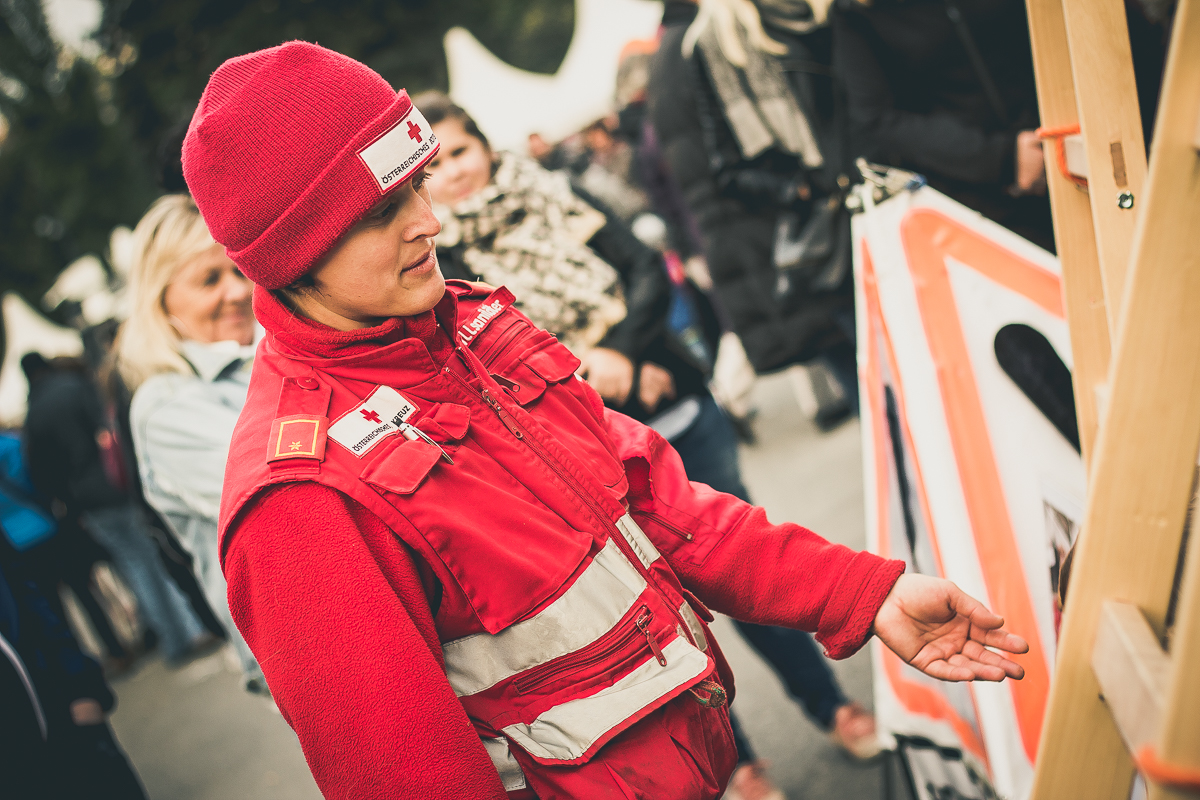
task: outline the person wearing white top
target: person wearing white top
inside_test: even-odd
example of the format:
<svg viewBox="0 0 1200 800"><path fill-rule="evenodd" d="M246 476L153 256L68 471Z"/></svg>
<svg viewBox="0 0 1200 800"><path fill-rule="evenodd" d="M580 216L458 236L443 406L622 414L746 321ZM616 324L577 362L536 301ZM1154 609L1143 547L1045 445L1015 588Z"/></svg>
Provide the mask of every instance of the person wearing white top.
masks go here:
<svg viewBox="0 0 1200 800"><path fill-rule="evenodd" d="M193 568L209 603L226 630L242 666L247 690L258 693L267 691L261 670L231 619L219 554L217 521L229 442L246 397L253 355L254 320L251 307L251 285L210 236L192 200L184 195L167 195L153 205L135 229L135 253L131 276L132 313L120 332L117 344L117 369L134 394L130 411L132 436L146 500L158 511L193 557Z"/></svg>

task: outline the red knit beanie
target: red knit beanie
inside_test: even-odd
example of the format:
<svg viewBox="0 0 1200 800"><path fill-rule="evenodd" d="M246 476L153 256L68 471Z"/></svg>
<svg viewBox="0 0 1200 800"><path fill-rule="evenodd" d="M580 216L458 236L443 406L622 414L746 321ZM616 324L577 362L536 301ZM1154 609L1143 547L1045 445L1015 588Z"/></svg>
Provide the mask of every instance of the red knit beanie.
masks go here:
<svg viewBox="0 0 1200 800"><path fill-rule="evenodd" d="M353 59L314 44L296 41L228 60L213 73L199 103L183 145L183 171L190 190L213 237L249 279L269 290L287 286L305 273L390 190L401 185L434 156L440 146L429 125L402 89L398 94L379 74Z"/></svg>

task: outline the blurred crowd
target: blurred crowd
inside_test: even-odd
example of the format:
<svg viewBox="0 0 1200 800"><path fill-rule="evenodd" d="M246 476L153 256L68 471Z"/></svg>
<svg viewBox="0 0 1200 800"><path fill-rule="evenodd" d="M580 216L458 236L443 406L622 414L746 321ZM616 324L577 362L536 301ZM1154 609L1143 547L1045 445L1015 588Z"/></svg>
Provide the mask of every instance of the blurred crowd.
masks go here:
<svg viewBox="0 0 1200 800"><path fill-rule="evenodd" d="M442 228L435 245L444 275L511 288L522 311L581 358L580 373L612 407L652 426L675 446L691 479L746 499L736 447L755 438L750 390L757 375L789 369L801 410L824 430L858 413L854 302L848 194L858 178L857 159L918 172L935 188L1047 249L1054 249L1024 0L667 0L657 39L630 42L621 55L612 113L560 142L531 135L526 153L494 150L477 122L446 95L431 91L413 98L442 143L427 183ZM22 357L30 389L25 426L0 438L0 707L0 756L21 797L143 797L139 782L104 721L115 700L105 681L123 675L151 652L178 666L227 644L241 667L246 691L269 699L269 688L230 616L216 538L226 450L246 394L256 337L250 285L211 237L183 182L178 156L183 130L164 146L163 195L136 226L128 285L128 318L103 332L85 359ZM842 691L809 634L738 622L738 631L773 668L813 721L856 758L879 752L873 717ZM1152 122L1165 42L1166 3L1127 4L1144 117ZM739 765L727 797L781 800L746 739L738 735ZM67 623L83 626L99 663L84 653Z"/></svg>

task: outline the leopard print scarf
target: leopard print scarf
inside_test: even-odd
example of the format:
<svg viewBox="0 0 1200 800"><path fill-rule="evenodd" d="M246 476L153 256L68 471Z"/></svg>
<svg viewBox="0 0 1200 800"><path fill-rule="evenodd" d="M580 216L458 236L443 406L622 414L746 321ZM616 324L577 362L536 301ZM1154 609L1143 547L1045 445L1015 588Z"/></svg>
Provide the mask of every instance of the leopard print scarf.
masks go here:
<svg viewBox="0 0 1200 800"><path fill-rule="evenodd" d="M592 347L627 314L620 275L585 244L606 222L604 215L573 194L565 174L547 171L531 159L503 151L497 155L493 183L450 208L439 206L435 210L444 228L435 241L440 248L464 245L464 263L484 281L496 286L507 286L516 298L516 306L537 325L554 334L578 356Z"/></svg>

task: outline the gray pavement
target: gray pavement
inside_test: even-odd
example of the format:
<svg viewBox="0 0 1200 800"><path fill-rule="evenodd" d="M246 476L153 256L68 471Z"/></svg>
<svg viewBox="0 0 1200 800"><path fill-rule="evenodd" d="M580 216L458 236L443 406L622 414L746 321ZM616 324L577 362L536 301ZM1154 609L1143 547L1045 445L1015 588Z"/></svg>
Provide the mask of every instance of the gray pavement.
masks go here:
<svg viewBox="0 0 1200 800"><path fill-rule="evenodd" d="M320 798L293 733L269 701L242 692L232 661L223 651L174 671L153 660L114 685L120 703L111 724L141 776L151 800L306 800ZM756 388L758 444L742 451L744 479L756 502L766 508L771 521L796 521L837 542L861 549L864 542L859 425L854 421L823 435L801 417L785 374L760 380ZM874 764L860 765L838 751L787 696L775 675L743 642L727 620L720 619L716 629L739 681L735 709L757 755L772 762L769 772L791 800L838 800L881 797L881 766ZM833 665L846 693L870 707L871 662L865 652Z"/></svg>

